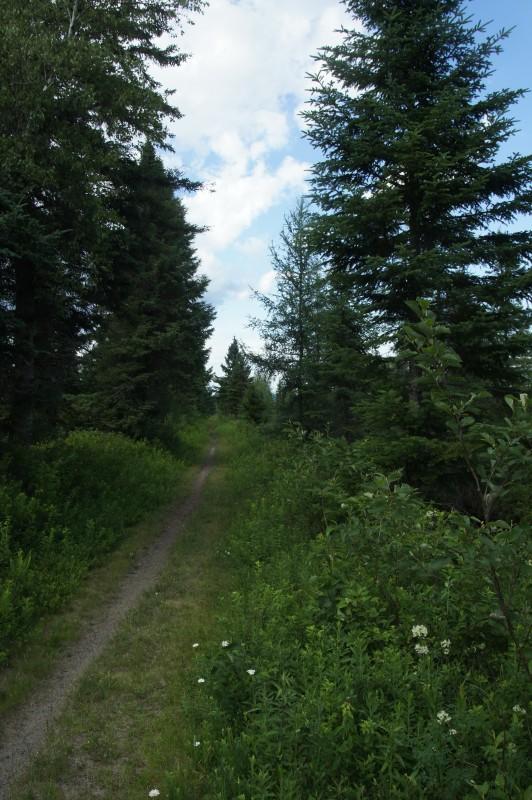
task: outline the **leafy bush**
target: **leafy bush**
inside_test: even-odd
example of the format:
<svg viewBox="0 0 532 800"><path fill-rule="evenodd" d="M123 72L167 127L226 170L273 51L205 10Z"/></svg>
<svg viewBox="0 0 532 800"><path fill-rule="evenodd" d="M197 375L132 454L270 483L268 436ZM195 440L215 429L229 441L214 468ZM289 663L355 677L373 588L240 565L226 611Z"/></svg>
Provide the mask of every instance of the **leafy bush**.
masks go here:
<svg viewBox="0 0 532 800"><path fill-rule="evenodd" d="M171 499L184 479L185 466L169 454L146 443L133 441L122 435L91 432L73 432L64 439L29 448L17 468L25 481L4 480L0 485L0 661L5 660L14 642L21 639L43 613L58 608L75 589L92 565L123 538L127 527L138 521L150 511Z"/></svg>
<svg viewBox="0 0 532 800"><path fill-rule="evenodd" d="M239 572L239 584L224 612L226 639L198 659L197 672L206 682L195 685L190 711L197 745L193 751L202 783L184 779L180 796L231 800L401 798L529 800L531 796L529 683L527 641L532 577L530 545L519 526L501 523L497 533L480 529L477 521L460 513L437 511L397 476L369 475L347 446L316 436L312 441L264 442L260 452L255 437L246 450L241 443L232 481L256 482L256 497L233 525L227 555ZM497 567L504 597L510 598L515 636L510 634L491 575L495 534Z"/></svg>

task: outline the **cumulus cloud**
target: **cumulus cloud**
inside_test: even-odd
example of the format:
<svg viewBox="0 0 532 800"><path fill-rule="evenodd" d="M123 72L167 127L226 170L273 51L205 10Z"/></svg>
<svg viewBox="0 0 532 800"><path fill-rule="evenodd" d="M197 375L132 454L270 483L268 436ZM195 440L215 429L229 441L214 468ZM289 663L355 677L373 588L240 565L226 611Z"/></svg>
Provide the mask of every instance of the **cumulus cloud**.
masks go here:
<svg viewBox="0 0 532 800"><path fill-rule="evenodd" d="M237 243L238 250L248 256L256 256L265 254L268 248L268 245L266 241L263 237L253 236L249 236L242 239Z"/></svg>
<svg viewBox="0 0 532 800"><path fill-rule="evenodd" d="M183 41L184 48L192 55L188 61L176 70L159 72L158 76L165 85L176 90L175 100L186 117L174 124L177 148L188 147L208 154L215 142L228 131L236 132L249 146L258 141L274 147L282 146L287 141L286 97L302 98L305 94L306 74L313 66L312 56L320 46L333 40L335 31L346 20L343 8L337 0L248 0L238 3L227 0L214 0L203 15L196 18L194 26L187 29Z"/></svg>
<svg viewBox="0 0 532 800"><path fill-rule="evenodd" d="M304 189L307 164L299 162L291 156L286 156L277 168L270 170L262 159L256 161L248 171L233 162L226 162L222 168L209 176L209 184L214 186L214 191L201 191L187 199L190 220L195 223L202 224L208 223L209 229L201 238L203 252L210 251L209 260L212 261L212 254L224 249L235 242L243 232L247 230L256 218L282 199L287 192L300 192Z"/></svg>
<svg viewBox="0 0 532 800"><path fill-rule="evenodd" d="M191 57L177 69L154 70L154 76L166 89L175 90L173 100L184 116L171 124L175 153L163 156L170 166L179 166L188 176L199 178L207 188L184 199L192 222L209 229L197 238L197 248L204 272L210 277L209 300L220 308L215 336L227 339L232 318L236 335L247 340L253 333L244 331L250 283L266 291L272 286L271 272L266 272L269 241L276 237L284 212L304 190L309 166L300 143L301 123L295 112L303 106L308 86L307 74L316 68L311 56L322 46L339 39L334 32L345 23L345 11L339 0L212 0L203 15L196 16L178 43ZM272 219L278 209L278 225L264 237L264 218ZM214 362L219 356L219 345L213 344Z"/></svg>
<svg viewBox="0 0 532 800"><path fill-rule="evenodd" d="M261 277L259 281L259 291L267 295L272 289L275 283L276 278L276 274L274 270L269 270L268 272L264 273Z"/></svg>
<svg viewBox="0 0 532 800"><path fill-rule="evenodd" d="M210 228L201 248L213 255L234 242L262 214L289 194L303 191L307 164L287 155L274 167L270 159L287 148L294 131L294 108L300 107L305 95L306 73L312 69L312 56L323 43L331 41L344 19L344 11L336 0L213 0L211 4L185 33L181 46L191 54L189 60L177 69L155 71L156 78L167 88L177 90L174 99L185 117L172 124L177 159L184 152L191 152L194 168L211 191L204 191L186 200L192 220Z"/></svg>

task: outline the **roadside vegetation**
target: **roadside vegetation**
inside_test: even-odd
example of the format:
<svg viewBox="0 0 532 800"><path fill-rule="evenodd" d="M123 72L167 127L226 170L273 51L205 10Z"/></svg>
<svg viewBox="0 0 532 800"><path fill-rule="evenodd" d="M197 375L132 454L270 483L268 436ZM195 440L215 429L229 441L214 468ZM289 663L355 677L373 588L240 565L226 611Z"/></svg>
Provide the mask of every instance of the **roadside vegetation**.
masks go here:
<svg viewBox="0 0 532 800"><path fill-rule="evenodd" d="M209 432L206 421L182 426L179 448L185 461L152 444L134 441L120 434L80 431L48 443L27 448L5 471L0 486L0 660L6 663L43 616L61 608L78 589L90 570L127 537L132 526L185 493L190 484L191 464L199 462L206 448Z"/></svg>
<svg viewBox="0 0 532 800"><path fill-rule="evenodd" d="M115 643L87 674L41 755L14 796L18 798L83 798L89 790L107 792L118 798L143 797L156 788L164 800L208 798L416 798L529 798L532 775L527 755L531 743L529 677L518 652L528 636L525 615L514 617L515 642L508 630L490 574L494 549L501 584L511 592L512 609L526 610L531 587L530 552L518 525L489 536L472 516L430 505L397 474L385 476L363 461L357 446L318 434L308 437L296 428L287 436L273 438L247 422L218 422L219 456L199 511L187 527L160 582L123 627Z"/></svg>
<svg viewBox="0 0 532 800"><path fill-rule="evenodd" d="M496 529L479 528L476 518L454 511L445 511L427 502L397 474L386 476L367 468L356 449L317 434L309 439L295 433L288 441L262 441L256 432L241 428L238 461L233 463L234 482L260 487L259 494L239 508L224 545L226 558L237 579L224 604L216 640L201 644L189 677L188 715L189 723L188 750L193 765L162 797L219 799L380 798L529 798L532 773L527 755L532 739L528 665L519 650L529 647L527 610L532 590L531 551L525 528L498 523ZM498 592L503 586L514 615L512 633L507 627Z"/></svg>

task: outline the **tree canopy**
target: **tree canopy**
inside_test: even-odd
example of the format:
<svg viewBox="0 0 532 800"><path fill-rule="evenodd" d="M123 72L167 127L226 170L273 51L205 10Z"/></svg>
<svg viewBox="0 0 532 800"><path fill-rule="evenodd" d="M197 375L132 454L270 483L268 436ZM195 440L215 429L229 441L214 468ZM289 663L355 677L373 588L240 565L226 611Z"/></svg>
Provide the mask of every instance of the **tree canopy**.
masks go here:
<svg viewBox="0 0 532 800"><path fill-rule="evenodd" d="M91 335L103 300L98 287L109 266L106 255L106 237L116 224L115 199L124 174L123 162L135 157L139 143L145 140L166 147L166 122L180 113L150 74L150 63L162 66L179 65L185 56L165 34L176 33L186 12L202 7L198 0L151 0L114 4L101 0L74 0L68 3L53 3L48 0L1 0L2 56L0 60L0 160L3 168L0 183L0 267L2 347L0 353L1 378L6 390L2 415L14 439L27 442L46 434L57 424L62 395L76 371L77 353Z"/></svg>
<svg viewBox="0 0 532 800"><path fill-rule="evenodd" d="M499 149L511 138L515 125L509 112L522 90L487 91L486 84L506 31L488 35L483 24L471 24L461 0L385 0L346 0L345 6L353 21L340 44L319 51L308 110L304 111L308 138L322 155L312 171L312 198L320 209L315 226L317 245L327 258L334 275L345 276L370 319L378 321L392 339L402 323L412 318L406 302L420 296L430 300L439 318L452 326L453 344L469 373L484 377L495 387L509 388L519 382L518 360L529 346L530 263L532 244L531 231L515 231L510 224L531 206L532 157L514 154L503 159Z"/></svg>

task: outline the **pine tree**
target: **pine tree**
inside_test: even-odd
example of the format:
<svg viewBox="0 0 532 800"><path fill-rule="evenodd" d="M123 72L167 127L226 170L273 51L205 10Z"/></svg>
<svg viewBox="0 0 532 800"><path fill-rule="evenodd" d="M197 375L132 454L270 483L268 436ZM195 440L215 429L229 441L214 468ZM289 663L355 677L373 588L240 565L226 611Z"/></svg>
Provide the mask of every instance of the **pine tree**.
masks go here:
<svg viewBox="0 0 532 800"><path fill-rule="evenodd" d="M1 376L12 436L23 443L47 432L54 423L65 383L75 375L77 352L90 337L96 309L90 299L105 257L101 241L113 224L112 202L117 188L115 182L120 162L133 156L140 138L164 144L166 118L180 116L149 72L150 62L162 66L179 64L184 57L173 44L162 44L162 37L177 25L186 10L201 7L199 0L153 0L110 3L106 0L74 0L54 3L49 0L0 0L1 53L0 64L0 202L5 215L0 228L0 285L2 292L0 332L6 337L2 345Z"/></svg>
<svg viewBox="0 0 532 800"><path fill-rule="evenodd" d="M430 300L436 315L453 330L453 344L469 373L486 379L492 386L506 389L520 381L518 363L529 346L529 312L525 304L531 285L532 234L528 231L516 232L509 227L519 214L531 210L532 157L513 155L501 161L499 151L515 130L509 111L523 91L502 90L486 93L486 81L492 70L491 61L508 32L486 35L484 25L471 25L461 0L344 0L354 24L339 45L322 49L318 57L320 69L313 79L311 106L305 113L308 138L324 155L313 171L313 197L323 213L316 223L317 244L327 257L335 275L348 282L372 323L380 323L392 340L400 325L412 315L405 301L421 297Z"/></svg>
<svg viewBox="0 0 532 800"><path fill-rule="evenodd" d="M221 367L223 375L216 378L219 387L217 395L219 410L224 414L236 417L242 414L244 398L251 383L251 371L246 354L234 337L226 355L225 362Z"/></svg>
<svg viewBox="0 0 532 800"><path fill-rule="evenodd" d="M179 175L165 170L150 144L144 147L139 164L129 162L124 180L126 188L116 210L121 223L114 239L112 276L117 282L114 312L104 320L98 333L97 344L88 357L84 372L85 393L74 401L85 421L104 429L119 430L136 437L161 436L166 418L171 412L184 413L193 409L203 393L208 380L206 340L211 331L213 309L202 300L208 280L197 275L198 263L193 247L193 238L199 230L187 222L182 202L174 194L184 183Z"/></svg>

